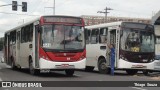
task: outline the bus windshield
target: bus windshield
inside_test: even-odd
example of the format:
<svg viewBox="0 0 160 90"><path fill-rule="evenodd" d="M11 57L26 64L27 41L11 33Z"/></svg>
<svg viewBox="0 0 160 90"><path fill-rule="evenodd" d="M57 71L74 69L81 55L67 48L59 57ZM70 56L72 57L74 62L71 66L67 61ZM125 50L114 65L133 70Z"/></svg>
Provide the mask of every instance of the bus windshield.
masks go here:
<svg viewBox="0 0 160 90"><path fill-rule="evenodd" d="M124 26L121 38L121 46L122 50L134 52L154 52L154 34L153 29L150 31L141 29L125 28Z"/></svg>
<svg viewBox="0 0 160 90"><path fill-rule="evenodd" d="M83 27L79 26L75 26L63 25L44 25L42 26L43 30L42 28L41 40L42 38L41 42L41 46L46 49L51 49L60 51L67 50L77 50L84 49L85 45L84 35L84 31Z"/></svg>

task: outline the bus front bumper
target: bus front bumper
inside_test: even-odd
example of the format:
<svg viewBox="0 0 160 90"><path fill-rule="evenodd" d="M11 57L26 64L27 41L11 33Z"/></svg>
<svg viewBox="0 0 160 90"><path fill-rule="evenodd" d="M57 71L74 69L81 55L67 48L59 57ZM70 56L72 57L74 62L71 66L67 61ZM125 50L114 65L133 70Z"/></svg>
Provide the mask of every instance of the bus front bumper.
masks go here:
<svg viewBox="0 0 160 90"><path fill-rule="evenodd" d="M150 63L135 63L126 61L122 59L120 59L118 63L118 68L121 69L133 69L146 70L146 69L150 70L154 70L154 61Z"/></svg>
<svg viewBox="0 0 160 90"><path fill-rule="evenodd" d="M39 63L39 69L84 69L86 65L86 58L82 60L73 62L57 62L46 60L42 58L40 58Z"/></svg>

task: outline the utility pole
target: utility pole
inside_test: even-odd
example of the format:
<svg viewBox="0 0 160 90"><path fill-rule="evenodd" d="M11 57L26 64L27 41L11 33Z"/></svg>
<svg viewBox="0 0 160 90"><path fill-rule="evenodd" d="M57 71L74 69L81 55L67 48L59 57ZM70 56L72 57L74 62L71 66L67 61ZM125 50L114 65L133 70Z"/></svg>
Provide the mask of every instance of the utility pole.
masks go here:
<svg viewBox="0 0 160 90"><path fill-rule="evenodd" d="M44 7L44 14L45 12L45 8L48 8L53 9L53 15L55 15L55 0L53 0L53 7Z"/></svg>
<svg viewBox="0 0 160 90"><path fill-rule="evenodd" d="M55 15L55 0L53 2L53 8L54 6L53 11L53 15Z"/></svg>
<svg viewBox="0 0 160 90"><path fill-rule="evenodd" d="M106 11L99 11L96 13L104 13L105 15L104 19L104 23L107 23L107 13L109 13L108 10L113 10L113 9L106 7L104 10Z"/></svg>

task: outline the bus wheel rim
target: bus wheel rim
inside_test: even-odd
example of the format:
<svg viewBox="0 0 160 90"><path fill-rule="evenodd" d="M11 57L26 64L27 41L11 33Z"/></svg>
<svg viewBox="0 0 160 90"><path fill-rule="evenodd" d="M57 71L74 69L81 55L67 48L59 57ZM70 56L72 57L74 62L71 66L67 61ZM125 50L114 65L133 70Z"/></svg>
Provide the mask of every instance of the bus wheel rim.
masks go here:
<svg viewBox="0 0 160 90"><path fill-rule="evenodd" d="M103 64L102 62L100 66L102 70L105 70L106 68L106 63L104 61Z"/></svg>

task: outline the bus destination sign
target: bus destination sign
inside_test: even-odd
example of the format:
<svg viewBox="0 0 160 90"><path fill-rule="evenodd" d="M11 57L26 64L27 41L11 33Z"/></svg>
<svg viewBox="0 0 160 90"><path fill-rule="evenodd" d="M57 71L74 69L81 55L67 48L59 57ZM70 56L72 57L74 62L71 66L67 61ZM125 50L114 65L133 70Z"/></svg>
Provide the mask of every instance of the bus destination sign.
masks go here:
<svg viewBox="0 0 160 90"><path fill-rule="evenodd" d="M66 17L45 17L44 20L45 23L67 23L80 24L81 23L81 19L79 18L72 18L68 17L70 18Z"/></svg>

